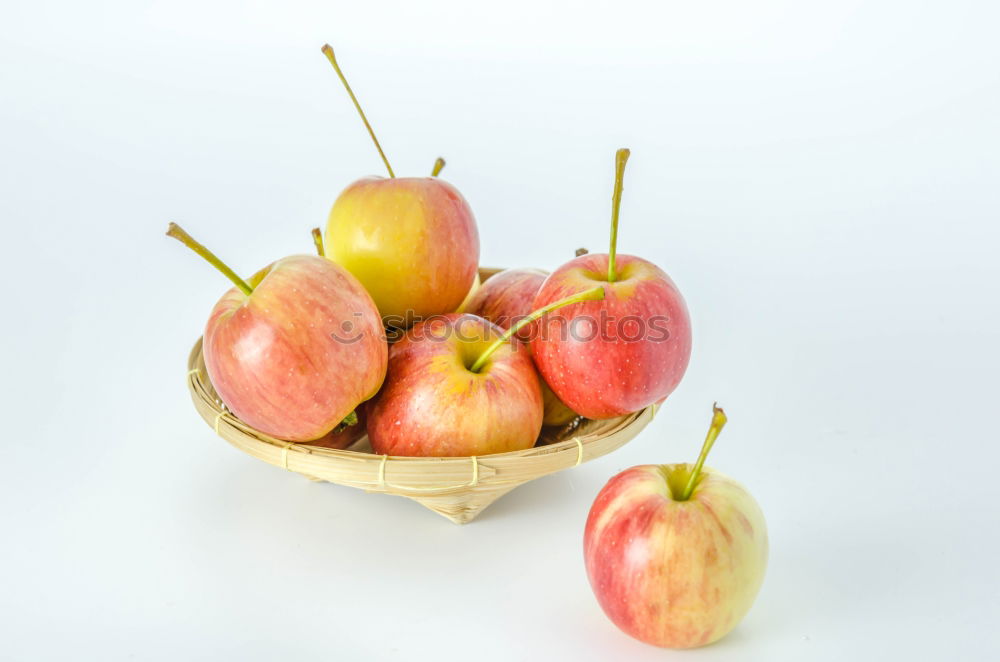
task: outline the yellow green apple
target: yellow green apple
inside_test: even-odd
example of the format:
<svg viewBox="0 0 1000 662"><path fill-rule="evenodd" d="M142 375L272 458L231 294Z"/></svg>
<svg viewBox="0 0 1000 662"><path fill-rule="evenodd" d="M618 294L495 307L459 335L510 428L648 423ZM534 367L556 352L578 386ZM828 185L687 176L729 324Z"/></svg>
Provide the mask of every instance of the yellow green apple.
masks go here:
<svg viewBox="0 0 1000 662"><path fill-rule="evenodd" d="M456 311L472 287L477 274L479 255L479 237L472 211L458 190L438 177L397 178L367 177L354 182L339 195L330 212L325 235L326 256L352 273L369 291L385 322L400 329L409 326L415 319Z"/></svg>
<svg viewBox="0 0 1000 662"><path fill-rule="evenodd" d="M325 235L326 257L344 267L360 281L372 296L386 325L405 329L416 320L457 310L472 286L477 272L479 255L478 231L470 206L455 187L436 177L445 163L439 157L430 177L397 177L336 59L333 49L327 43L322 49L356 108L387 170L389 177L365 177L351 184L339 195L330 212Z"/></svg>

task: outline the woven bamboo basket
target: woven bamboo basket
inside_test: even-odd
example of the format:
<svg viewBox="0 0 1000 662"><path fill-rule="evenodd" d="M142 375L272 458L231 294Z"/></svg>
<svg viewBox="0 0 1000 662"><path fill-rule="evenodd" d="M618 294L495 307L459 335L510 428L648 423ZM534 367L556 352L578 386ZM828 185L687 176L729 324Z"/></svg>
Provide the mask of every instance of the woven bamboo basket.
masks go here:
<svg viewBox="0 0 1000 662"><path fill-rule="evenodd" d="M654 418L655 405L623 417L599 421L580 418L559 429L544 428L535 446L526 450L475 457L408 457L375 455L365 435L344 451L275 439L248 426L225 408L208 378L199 337L188 358L188 385L196 410L216 433L236 448L268 463L301 474L314 481L325 481L373 492L402 496L413 500L456 523L463 524L470 521L497 499L518 486L540 477L575 466L614 451L635 437ZM484 281L500 269L481 269L480 276Z"/></svg>

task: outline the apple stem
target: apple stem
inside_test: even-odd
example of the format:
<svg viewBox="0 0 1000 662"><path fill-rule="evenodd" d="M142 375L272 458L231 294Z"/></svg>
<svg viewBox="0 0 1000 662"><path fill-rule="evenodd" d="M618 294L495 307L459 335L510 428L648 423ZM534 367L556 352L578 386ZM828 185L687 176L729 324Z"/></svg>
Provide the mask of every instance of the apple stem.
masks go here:
<svg viewBox="0 0 1000 662"><path fill-rule="evenodd" d="M313 228L311 231L312 236L318 255L325 258L325 251L324 247L322 234L319 228Z"/></svg>
<svg viewBox="0 0 1000 662"><path fill-rule="evenodd" d="M333 67L350 97L377 149L388 171L390 178L395 178L394 172L378 140L357 99L337 62L333 49L329 44L325 44L321 49Z"/></svg>
<svg viewBox="0 0 1000 662"><path fill-rule="evenodd" d="M691 472L687 483L679 499L680 501L684 501L688 500L693 492L706 458L719 434L727 422L727 418L723 409L718 407L716 402L713 406L713 418L699 456L695 465Z"/></svg>
<svg viewBox="0 0 1000 662"><path fill-rule="evenodd" d="M168 228L166 235L176 239L191 249L221 272L241 290L245 295L249 296L254 290L230 268L224 263L212 252L194 239L176 223L170 222Z"/></svg>
<svg viewBox="0 0 1000 662"><path fill-rule="evenodd" d="M612 215L608 273L607 282L615 282L617 278L615 267L617 239L620 207L623 188L623 181L625 166L630 154L630 150L626 148L617 149L615 160L616 168L615 181L612 202Z"/></svg>
<svg viewBox="0 0 1000 662"><path fill-rule="evenodd" d="M587 301L603 300L605 295L603 286L598 286L565 298L547 305L532 312L508 328L499 339L486 348L469 369L472 372L479 372L493 353L506 343L525 326L546 314L557 309L576 303Z"/></svg>
<svg viewBox="0 0 1000 662"><path fill-rule="evenodd" d="M435 162L432 171L432 177L437 177L443 168L446 164L445 158L438 157Z"/></svg>

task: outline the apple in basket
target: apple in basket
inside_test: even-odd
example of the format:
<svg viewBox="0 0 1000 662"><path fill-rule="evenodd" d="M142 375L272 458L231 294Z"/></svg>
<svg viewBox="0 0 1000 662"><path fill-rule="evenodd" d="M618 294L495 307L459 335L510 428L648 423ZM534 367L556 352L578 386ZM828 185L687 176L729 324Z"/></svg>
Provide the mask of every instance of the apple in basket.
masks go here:
<svg viewBox="0 0 1000 662"><path fill-rule="evenodd" d="M466 309L471 301L482 285L482 282L477 269L477 273L474 279L473 283L466 296L455 312L466 312Z"/></svg>
<svg viewBox="0 0 1000 662"><path fill-rule="evenodd" d="M534 299L547 274L539 270L528 268L502 270L487 280L471 297L463 310L489 320L505 330L532 312ZM543 380L541 386L544 406L543 425L554 426L566 425L576 418L577 414L563 404ZM526 342L529 337L525 328L517 338Z"/></svg>
<svg viewBox="0 0 1000 662"><path fill-rule="evenodd" d="M557 308L578 305L604 297L603 288L599 286L552 304L531 314L505 331L487 320L467 313L451 313L418 323L390 348L389 365L385 383L377 396L369 403L367 429L372 448L378 454L409 456L472 456L528 449L535 444L542 425L543 405L538 376L526 347L520 343L512 343L511 338L525 325Z"/></svg>
<svg viewBox="0 0 1000 662"><path fill-rule="evenodd" d="M613 477L597 496L586 522L584 541L585 564L590 583L603 611L624 632L642 641L661 647L688 648L715 642L732 630L749 610L763 581L768 553L766 522L757 503L743 486L726 476L702 465L726 419L723 410L713 406L713 421L696 464L648 465L630 468Z"/></svg>
<svg viewBox="0 0 1000 662"><path fill-rule="evenodd" d="M655 265L639 257L616 254L617 233L624 169L630 150L620 148L616 155L616 177L613 198L610 250L608 254L586 254L566 263L551 274L539 290L533 304L537 308L592 287L597 283L605 283L606 297L601 301L584 304L540 322L532 342L532 354L541 375L563 403L583 416L594 419L607 419L627 414L661 401L673 391L684 375L691 353L691 327L685 303L678 289L668 275Z"/></svg>
<svg viewBox="0 0 1000 662"><path fill-rule="evenodd" d="M505 330L533 311L532 304L538 290L547 277L544 271L530 268L516 268L503 270L487 279L473 295L465 307L464 312L472 313L489 320Z"/></svg>
<svg viewBox="0 0 1000 662"><path fill-rule="evenodd" d="M173 222L166 233L182 242L217 268L235 284L215 305L204 331L203 350L209 378L222 401L242 421L261 432L288 441L308 441L322 438L333 430L361 404L377 392L385 376L388 346L376 307L362 285L343 268L319 256L295 255L276 261L245 281Z"/></svg>
<svg viewBox="0 0 1000 662"><path fill-rule="evenodd" d="M350 271L372 296L386 324L398 328L409 327L415 319L456 311L470 290L476 276L479 256L478 230L470 207L455 187L436 177L396 177L358 102L346 80L329 45L324 45L323 50L335 70L362 118L388 171L389 178L367 177L350 184L336 200L330 212L326 232L327 257ZM432 175L438 173L445 162L439 158Z"/></svg>

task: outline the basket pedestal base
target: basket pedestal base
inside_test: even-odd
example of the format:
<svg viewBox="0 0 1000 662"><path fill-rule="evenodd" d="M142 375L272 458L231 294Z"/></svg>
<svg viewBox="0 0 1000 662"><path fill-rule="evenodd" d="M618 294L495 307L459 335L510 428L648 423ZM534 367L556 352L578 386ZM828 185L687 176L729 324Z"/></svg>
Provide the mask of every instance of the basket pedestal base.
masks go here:
<svg viewBox="0 0 1000 662"><path fill-rule="evenodd" d="M492 503L519 485L520 484L512 484L482 489L477 487L472 494L435 495L417 496L403 495L457 524L466 524L477 516Z"/></svg>

